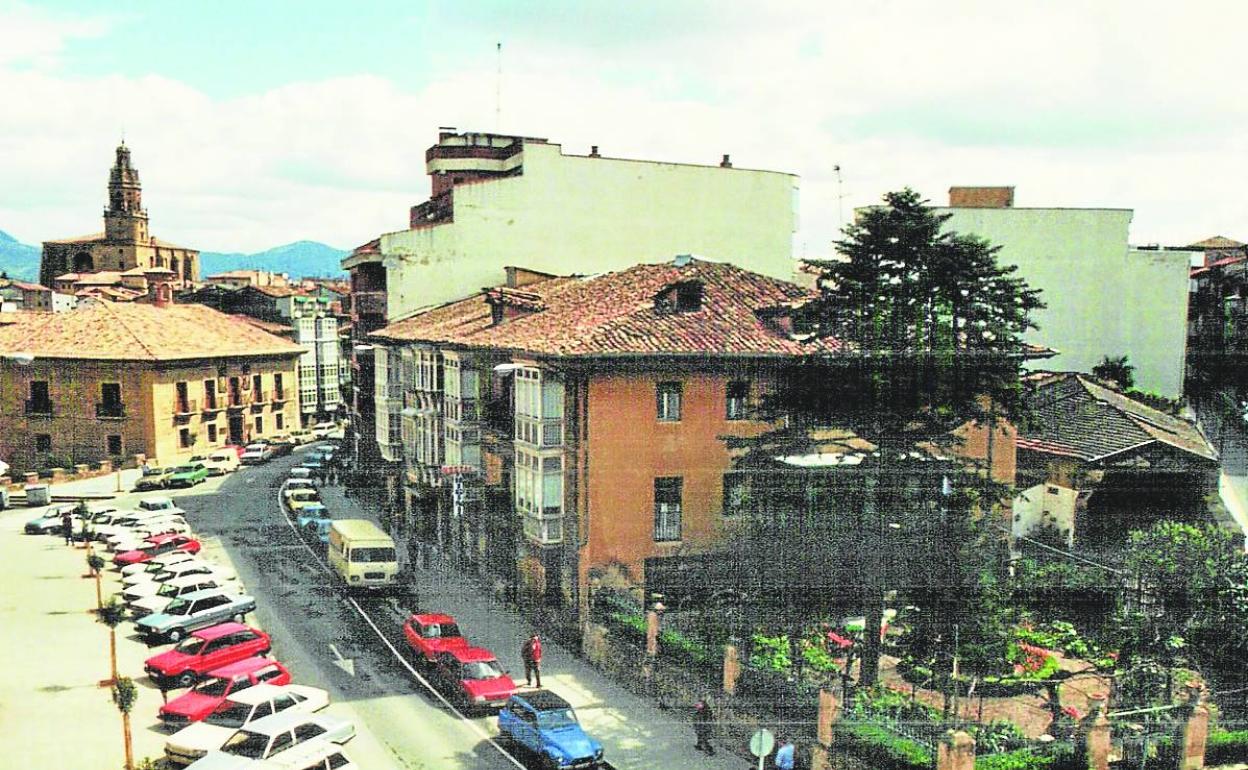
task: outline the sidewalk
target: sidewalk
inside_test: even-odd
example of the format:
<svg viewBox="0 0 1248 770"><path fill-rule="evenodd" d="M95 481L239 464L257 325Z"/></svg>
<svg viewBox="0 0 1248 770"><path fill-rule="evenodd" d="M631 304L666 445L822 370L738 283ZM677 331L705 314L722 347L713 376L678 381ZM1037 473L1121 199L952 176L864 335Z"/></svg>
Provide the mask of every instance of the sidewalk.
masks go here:
<svg viewBox="0 0 1248 770"><path fill-rule="evenodd" d="M662 710L605 676L587 662L549 640L543 639L542 684L570 701L587 731L604 744L606 759L621 770L704 768L740 770L747 763L729 747L720 745L714 758L695 750L691 716L693 704L677 704L673 710ZM491 593L467 578L442 565L413 571L422 609L455 615L464 634L475 644L491 649L514 678L524 674L519 645L536 630L513 609L494 599ZM322 487L322 495L330 509L350 517L376 513L363 510L354 498L345 497L342 486Z"/></svg>

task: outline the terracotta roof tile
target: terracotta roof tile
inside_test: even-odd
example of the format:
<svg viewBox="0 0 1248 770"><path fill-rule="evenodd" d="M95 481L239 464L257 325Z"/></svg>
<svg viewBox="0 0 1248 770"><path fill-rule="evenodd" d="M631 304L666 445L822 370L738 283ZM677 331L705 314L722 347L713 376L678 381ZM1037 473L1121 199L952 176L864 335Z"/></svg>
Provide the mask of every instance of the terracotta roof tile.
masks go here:
<svg viewBox="0 0 1248 770"><path fill-rule="evenodd" d="M642 355L784 356L840 351L840 342L826 339L811 343L795 340L763 317L768 309L798 303L814 296L809 289L726 264L693 259L679 265L672 262L639 265L626 270L590 277L561 277L527 285L521 291L498 292L490 289L474 297L427 310L378 330L373 336L398 341L415 341L503 349L534 354L584 357ZM682 283L697 287L700 308L690 311L667 310L661 297ZM520 315L493 326L489 301L513 305Z"/></svg>
<svg viewBox="0 0 1248 770"><path fill-rule="evenodd" d="M1239 248L1244 246L1244 243L1219 235L1196 242L1186 247L1186 248L1210 250Z"/></svg>
<svg viewBox="0 0 1248 770"><path fill-rule="evenodd" d="M55 244L84 243L102 241L106 240L106 232L99 232L90 234L61 239L58 239L45 241L45 243Z"/></svg>
<svg viewBox="0 0 1248 770"><path fill-rule="evenodd" d="M295 355L304 351L299 346L264 331L251 324L204 306L194 304L159 306L147 304L100 301L70 312L50 314L36 314L0 328L0 350L28 352L43 358L147 361L270 355Z"/></svg>

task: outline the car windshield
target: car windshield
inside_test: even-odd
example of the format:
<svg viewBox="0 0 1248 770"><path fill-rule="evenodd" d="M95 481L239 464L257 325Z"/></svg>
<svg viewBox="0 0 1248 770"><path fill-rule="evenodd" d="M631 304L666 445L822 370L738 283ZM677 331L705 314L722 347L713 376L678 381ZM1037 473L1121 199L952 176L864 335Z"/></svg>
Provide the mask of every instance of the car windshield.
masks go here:
<svg viewBox="0 0 1248 770"><path fill-rule="evenodd" d="M189 655L193 655L197 654L206 641L197 637L188 637L173 648L177 652Z"/></svg>
<svg viewBox="0 0 1248 770"><path fill-rule="evenodd" d="M226 753L238 756L256 759L263 759L270 738L263 734L244 731L238 733L225 743L221 750Z"/></svg>
<svg viewBox="0 0 1248 770"><path fill-rule="evenodd" d="M463 668L463 678L467 680L485 680L498 678L503 675L503 671L496 661L478 661L465 664Z"/></svg>
<svg viewBox="0 0 1248 770"><path fill-rule="evenodd" d="M172 597L178 595L179 589L177 586L168 583L161 586L157 591L157 595L164 597Z"/></svg>
<svg viewBox="0 0 1248 770"><path fill-rule="evenodd" d="M188 601L181 599L174 599L165 609L163 614L172 615L182 615L187 613L190 605Z"/></svg>
<svg viewBox="0 0 1248 770"><path fill-rule="evenodd" d="M570 726L578 724L574 712L570 709L559 709L555 710L539 712L538 717L539 725L546 728L558 728Z"/></svg>
<svg viewBox="0 0 1248 770"><path fill-rule="evenodd" d="M245 704L228 701L222 707L207 717L204 722L212 725L237 729L246 723L252 710L252 706Z"/></svg>
<svg viewBox="0 0 1248 770"><path fill-rule="evenodd" d="M390 547L374 547L372 548L353 548L351 551L351 561L358 563L364 562L365 563L391 562L395 561L395 549Z"/></svg>
<svg viewBox="0 0 1248 770"><path fill-rule="evenodd" d="M199 694L211 697L223 697L227 692L229 688L229 680L222 678L216 678L200 683L192 689Z"/></svg>

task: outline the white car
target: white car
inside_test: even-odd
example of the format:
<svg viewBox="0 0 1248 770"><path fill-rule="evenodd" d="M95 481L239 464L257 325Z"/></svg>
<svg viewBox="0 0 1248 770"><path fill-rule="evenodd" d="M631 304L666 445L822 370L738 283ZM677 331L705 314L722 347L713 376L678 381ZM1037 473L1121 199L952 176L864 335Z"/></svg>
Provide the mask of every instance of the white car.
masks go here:
<svg viewBox="0 0 1248 770"><path fill-rule="evenodd" d="M356 734L352 721L324 715L287 711L260 719L239 730L223 744L220 750L210 752L189 766L195 770L240 770L257 767L255 760L274 758L300 744L310 741L344 743Z"/></svg>
<svg viewBox="0 0 1248 770"><path fill-rule="evenodd" d="M185 513L182 509L177 506L170 498L163 496L157 496L144 499L139 502L137 507L141 511L161 512L171 514L181 515Z"/></svg>
<svg viewBox="0 0 1248 770"><path fill-rule="evenodd" d="M219 450L206 455L193 457L191 461L198 461L206 467L210 476L220 476L237 470L240 465L238 453L233 450Z"/></svg>
<svg viewBox="0 0 1248 770"><path fill-rule="evenodd" d="M214 573L191 573L157 583L139 583L122 592L123 600L131 605L132 609L143 608L147 613L160 611L171 600L187 593L210 588L223 588L227 590L238 590L237 585L225 580L219 580Z"/></svg>
<svg viewBox="0 0 1248 770"><path fill-rule="evenodd" d="M122 579L145 572L158 572L181 562L196 559L196 555L182 551L174 552L155 557L148 561L125 566L120 571Z"/></svg>
<svg viewBox="0 0 1248 770"><path fill-rule="evenodd" d="M123 597L125 591L143 585L153 585L158 588L160 584L172 579L188 575L210 575L224 581L233 581L237 586L242 584L233 573L209 562L196 559L180 562L158 572L143 572L123 578ZM152 589L139 589L135 592L139 595L150 595L156 592Z"/></svg>
<svg viewBox="0 0 1248 770"><path fill-rule="evenodd" d="M107 549L111 551L133 550L149 537L154 535L171 533L180 534L191 534L191 529L181 516L160 516L140 523L132 527L105 536L103 541Z"/></svg>
<svg viewBox="0 0 1248 770"><path fill-rule="evenodd" d="M325 708L329 702L328 692L323 689L300 685L276 685L261 683L235 693L204 720L192 723L171 735L164 746L168 762L187 765L210 752L217 750L240 729L275 713L290 712L310 713Z"/></svg>
<svg viewBox="0 0 1248 770"><path fill-rule="evenodd" d="M113 516L112 521L108 524L95 527L94 534L95 540L107 543L111 539L115 541L121 539L142 540L154 531L160 532L162 526L175 525L185 525L185 520L181 517L158 512L131 511L129 512L119 512Z"/></svg>
<svg viewBox="0 0 1248 770"><path fill-rule="evenodd" d="M242 465L252 465L264 463L272 459L274 452L267 444L253 444L247 446L239 459Z"/></svg>
<svg viewBox="0 0 1248 770"><path fill-rule="evenodd" d="M324 770L328 768L335 770L360 770L361 766L349 758L341 746L333 742L314 740L297 746L270 759L257 762L256 769L275 770Z"/></svg>
<svg viewBox="0 0 1248 770"><path fill-rule="evenodd" d="M311 431L314 437L321 440L325 439L333 432L337 429L337 425L332 422L321 422L312 426Z"/></svg>

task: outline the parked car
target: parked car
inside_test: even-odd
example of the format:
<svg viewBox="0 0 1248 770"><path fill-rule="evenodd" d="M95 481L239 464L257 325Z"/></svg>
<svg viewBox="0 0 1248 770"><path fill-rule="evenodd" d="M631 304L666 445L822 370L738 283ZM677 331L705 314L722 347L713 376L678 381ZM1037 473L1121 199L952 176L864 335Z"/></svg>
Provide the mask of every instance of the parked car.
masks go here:
<svg viewBox="0 0 1248 770"><path fill-rule="evenodd" d="M180 551L194 554L199 552L201 545L198 540L185 534L164 534L149 537L146 543L135 549L119 553L114 558L114 563L119 566L124 566L136 563L144 562L155 556L175 551Z"/></svg>
<svg viewBox="0 0 1248 770"><path fill-rule="evenodd" d="M163 612L171 602L183 596L210 589L219 589L229 592L239 592L236 587L208 575L193 575L161 583L156 592L128 600L132 613L132 617L136 619L149 615Z"/></svg>
<svg viewBox="0 0 1248 770"><path fill-rule="evenodd" d="M75 514L75 525L80 527L80 520L75 511L76 505L62 505L58 506L52 506L35 518L27 522L24 527L24 533L29 534L40 534L61 533L62 525L62 516L66 509Z"/></svg>
<svg viewBox="0 0 1248 770"><path fill-rule="evenodd" d="M220 448L224 451L233 451L240 460L242 455L246 449L245 445L235 444L228 444Z"/></svg>
<svg viewBox="0 0 1248 770"><path fill-rule="evenodd" d="M174 469L170 467L143 466L141 477L136 481L133 491L138 492L164 489L169 486L169 478L172 474Z"/></svg>
<svg viewBox="0 0 1248 770"><path fill-rule="evenodd" d="M168 482L168 487L192 487L206 480L209 474L208 469L202 462L192 462L175 468Z"/></svg>
<svg viewBox="0 0 1248 770"><path fill-rule="evenodd" d="M200 584L204 582L214 583L218 586L232 590L234 586L231 582L221 578L211 572L192 572L160 581L146 581L124 586L122 594L123 602L132 603L145 598L159 596L181 595L189 592L180 590L187 586ZM204 588L216 587L210 584Z"/></svg>
<svg viewBox="0 0 1248 770"><path fill-rule="evenodd" d="M310 472L314 472L325 467L322 457L318 454L313 454L301 461L299 467L307 469Z"/></svg>
<svg viewBox="0 0 1248 770"><path fill-rule="evenodd" d="M322 714L311 714L287 710L256 721L241 729L226 741L219 750L210 752L189 766L195 770L238 770L256 766L255 760L270 759L299 745L310 742L343 744L355 736L355 726L349 720Z"/></svg>
<svg viewBox="0 0 1248 770"><path fill-rule="evenodd" d="M220 476L235 471L239 466L239 454L232 449L222 449L198 458L192 458L192 462L197 460L207 467L209 476Z"/></svg>
<svg viewBox="0 0 1248 770"><path fill-rule="evenodd" d="M312 426L311 431L312 435L317 439L325 439L333 432L337 429L336 423L327 421L318 423Z"/></svg>
<svg viewBox="0 0 1248 770"><path fill-rule="evenodd" d="M153 585L157 587L162 583L175 578L194 574L209 575L238 584L236 575L227 569L204 560L197 558L172 564L158 571L138 573L123 577L122 583L125 590L145 585ZM148 595L156 591L151 590Z"/></svg>
<svg viewBox="0 0 1248 770"><path fill-rule="evenodd" d="M124 543L137 543L156 534L180 532L184 533L189 532L189 528L183 516L158 512L135 511L126 516L115 516L110 524L93 528L93 537L113 550Z"/></svg>
<svg viewBox="0 0 1248 770"><path fill-rule="evenodd" d="M297 477L293 475L285 481L279 491L279 496L283 505L287 502L290 494L298 490L305 489L316 490L315 482L309 478ZM294 470L299 470L299 468L295 468Z"/></svg>
<svg viewBox="0 0 1248 770"><path fill-rule="evenodd" d="M140 501L137 507L140 511L163 512L174 514L183 515L185 512L175 504L171 498L162 496L148 498Z"/></svg>
<svg viewBox="0 0 1248 770"><path fill-rule="evenodd" d="M270 760L256 762L256 770L323 770L330 767L334 770L361 770L361 766L350 759L341 745L328 741L315 740L300 744Z"/></svg>
<svg viewBox="0 0 1248 770"><path fill-rule="evenodd" d="M290 438L298 444L296 445L305 445L317 439L310 430L302 429L291 430L289 434Z"/></svg>
<svg viewBox="0 0 1248 770"><path fill-rule="evenodd" d="M240 463L243 465L252 465L261 464L270 460L273 456L273 452L266 444L254 443L247 446L245 450L240 457Z"/></svg>
<svg viewBox="0 0 1248 770"><path fill-rule="evenodd" d="M247 613L254 611L256 607L255 597L232 593L219 589L209 589L176 599L161 613L146 616L136 621L136 630L140 636L147 638L166 638L174 643L182 640L189 632L230 619L242 624Z"/></svg>
<svg viewBox="0 0 1248 770"><path fill-rule="evenodd" d="M455 648L438 654L431 674L444 693L456 701L466 710L485 708L501 708L516 691L516 684L506 671L500 666L494 654L485 648L468 646Z"/></svg>
<svg viewBox="0 0 1248 770"><path fill-rule="evenodd" d="M409 646L421 662L432 663L436 660L437 655L452 649L468 647L469 643L461 634L455 619L449 615L437 613L412 613L404 623L403 632Z"/></svg>
<svg viewBox="0 0 1248 770"><path fill-rule="evenodd" d="M584 732L570 704L552 691L540 689L512 695L498 715L498 731L503 740L522 747L537 757L545 768L598 768L603 760L603 746Z"/></svg>
<svg viewBox="0 0 1248 770"><path fill-rule="evenodd" d="M291 453L297 444L290 436L284 434L270 437L269 446L273 452L275 457L285 456Z"/></svg>
<svg viewBox="0 0 1248 770"><path fill-rule="evenodd" d="M287 507L291 513L297 513L304 505L322 502L318 491L314 488L299 488L291 490L287 493L285 502Z"/></svg>
<svg viewBox="0 0 1248 770"><path fill-rule="evenodd" d="M320 502L306 504L298 509L298 514L296 520L296 525L299 532L312 538L318 539L322 543L328 543L328 532L333 520L330 516L327 507Z"/></svg>
<svg viewBox="0 0 1248 770"><path fill-rule="evenodd" d="M148 561L123 567L120 572L123 579L145 572L152 573L159 572L179 563L190 560L196 560L196 555L183 552L174 552L155 557Z"/></svg>
<svg viewBox="0 0 1248 770"><path fill-rule="evenodd" d="M273 714L289 711L303 713L311 713L325 708L329 702L328 694L324 689L292 684L286 685L259 684L234 693L203 720L188 725L170 736L165 745L165 754L169 762L181 765L188 764L210 752L218 749L240 729Z"/></svg>
<svg viewBox="0 0 1248 770"><path fill-rule="evenodd" d="M224 623L195 631L172 649L148 658L145 662L145 671L157 686L166 689L173 686L189 687L212 671L246 658L266 655L271 649L270 637L262 631L238 623Z"/></svg>
<svg viewBox="0 0 1248 770"><path fill-rule="evenodd" d="M160 708L158 715L161 721L168 725L181 725L204 719L221 705L227 698L255 685L266 683L276 685L288 685L291 680L290 673L283 663L264 657L257 656L239 661L210 671L207 678L197 684L189 691L171 700Z"/></svg>

